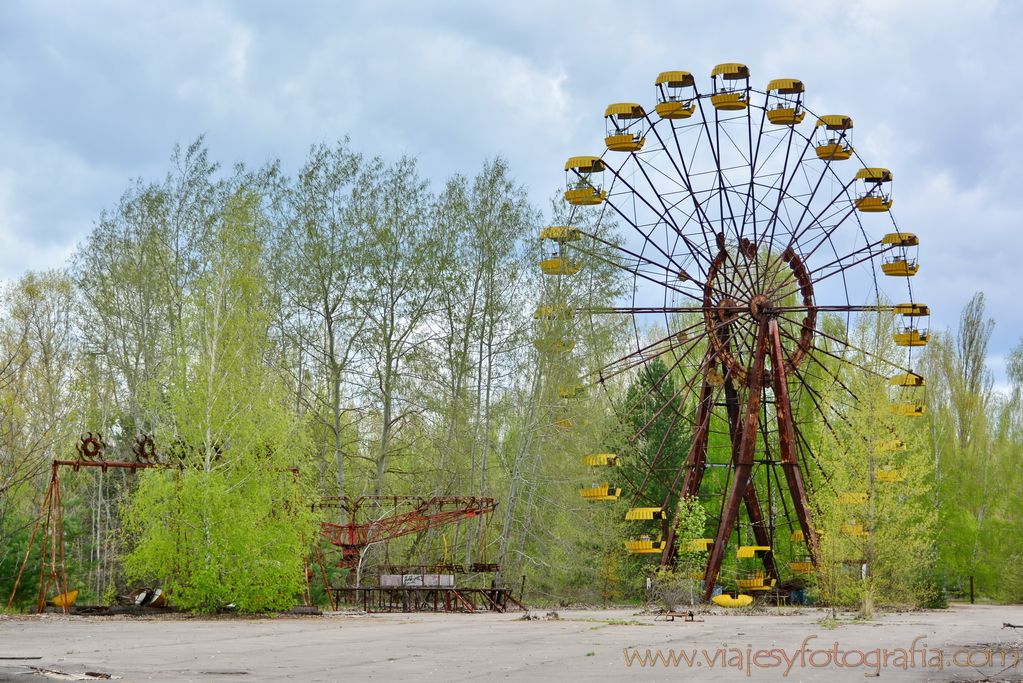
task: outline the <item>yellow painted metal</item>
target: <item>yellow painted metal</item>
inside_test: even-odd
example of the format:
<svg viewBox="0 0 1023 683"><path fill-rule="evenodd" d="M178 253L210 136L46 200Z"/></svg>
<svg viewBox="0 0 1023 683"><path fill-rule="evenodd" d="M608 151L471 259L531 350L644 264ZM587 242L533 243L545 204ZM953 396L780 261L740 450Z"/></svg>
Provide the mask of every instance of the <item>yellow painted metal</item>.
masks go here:
<svg viewBox="0 0 1023 683"><path fill-rule="evenodd" d="M655 111L661 119L677 120L690 118L696 110L696 105L691 101L667 101L658 103L655 107Z"/></svg>
<svg viewBox="0 0 1023 683"><path fill-rule="evenodd" d="M770 585L754 586L750 586L747 590L751 592L762 591L767 591L774 587L776 580L772 579L767 583Z"/></svg>
<svg viewBox="0 0 1023 683"><path fill-rule="evenodd" d="M804 534L802 530L793 530L790 535L790 540L794 542L805 542L805 538Z"/></svg>
<svg viewBox="0 0 1023 683"><path fill-rule="evenodd" d="M820 159L833 161L846 160L852 157L854 151L853 147L840 143L835 142L816 146L816 154Z"/></svg>
<svg viewBox="0 0 1023 683"><path fill-rule="evenodd" d="M748 101L745 92L725 92L712 95L711 100L712 105L717 109L723 111L737 111L746 109L748 105Z"/></svg>
<svg viewBox="0 0 1023 683"><path fill-rule="evenodd" d="M795 562L790 562L789 566L792 571L799 573L809 574L814 572L814 566L812 562L806 561L799 561Z"/></svg>
<svg viewBox="0 0 1023 683"><path fill-rule="evenodd" d="M592 186L569 188L564 194L566 201L571 204L587 206L598 205L606 199L607 193Z"/></svg>
<svg viewBox="0 0 1023 683"><path fill-rule="evenodd" d="M893 200L887 197L872 195L860 196L856 201L856 208L862 212L885 212L889 211L893 204Z"/></svg>
<svg viewBox="0 0 1023 683"><path fill-rule="evenodd" d="M844 115L826 115L818 118L815 127L819 127L823 126L829 130L848 130L853 128L853 121L851 117Z"/></svg>
<svg viewBox="0 0 1023 683"><path fill-rule="evenodd" d="M50 601L55 606L63 609L67 609L74 605L79 594L79 590L71 590L53 596Z"/></svg>
<svg viewBox="0 0 1023 683"><path fill-rule="evenodd" d="M534 312L533 318L540 320L561 320L573 318L573 310L567 306L557 305L546 305L538 307Z"/></svg>
<svg viewBox="0 0 1023 683"><path fill-rule="evenodd" d="M713 543L713 539L707 538L701 538L697 539L691 539L682 544L682 549L687 552L703 552L708 550Z"/></svg>
<svg viewBox="0 0 1023 683"><path fill-rule="evenodd" d="M730 80L744 79L749 78L750 74L748 67L740 63L723 63L715 66L711 73L711 77L721 76L723 79Z"/></svg>
<svg viewBox="0 0 1023 683"><path fill-rule="evenodd" d="M636 152L642 149L645 143L645 137L631 134L632 133L618 133L605 137L605 144L610 151Z"/></svg>
<svg viewBox="0 0 1023 683"><path fill-rule="evenodd" d="M554 256L541 260L539 263L541 271L547 275L557 275L561 276L568 275L573 275L579 272L581 268L581 263L559 256Z"/></svg>
<svg viewBox="0 0 1023 683"><path fill-rule="evenodd" d="M769 92L775 91L781 94L796 94L805 92L805 87L802 81L798 79L788 78L772 79L768 84L766 90Z"/></svg>
<svg viewBox="0 0 1023 683"><path fill-rule="evenodd" d="M877 183L890 182L894 179L890 169L879 167L865 167L856 172L856 179L863 180L872 183Z"/></svg>
<svg viewBox="0 0 1023 683"><path fill-rule="evenodd" d="M759 546L755 545L753 546L740 546L737 550L737 558L742 559L746 559L756 557L765 553L771 550L770 546Z"/></svg>
<svg viewBox="0 0 1023 683"><path fill-rule="evenodd" d="M607 482L588 488L580 489L580 495L585 499L599 501L608 501L617 500L621 494L621 487L611 487Z"/></svg>
<svg viewBox="0 0 1023 683"><path fill-rule="evenodd" d="M666 545L665 541L657 541L646 539L640 539L625 541L625 545L629 553L638 554L651 554L655 553L660 554L664 549Z"/></svg>
<svg viewBox="0 0 1023 683"><path fill-rule="evenodd" d="M915 234L902 232L896 232L885 234L881 240L882 244L887 244L905 247L919 246L919 239Z"/></svg>
<svg viewBox="0 0 1023 683"><path fill-rule="evenodd" d="M769 582L763 571L758 571L746 575L736 581L738 588L743 589L753 589L763 587Z"/></svg>
<svg viewBox="0 0 1023 683"><path fill-rule="evenodd" d="M905 481L906 477L905 470L901 468L883 468L875 472L875 478L878 482L885 483L897 483Z"/></svg>
<svg viewBox="0 0 1023 683"><path fill-rule="evenodd" d="M915 261L911 261L902 257L896 257L888 261L884 262L881 266L883 273L887 276L913 277L919 272L919 264Z"/></svg>
<svg viewBox="0 0 1023 683"><path fill-rule="evenodd" d="M559 386L558 391L560 398L567 399L575 398L584 394L584 387L577 385L573 386Z"/></svg>
<svg viewBox="0 0 1023 683"><path fill-rule="evenodd" d="M655 81L655 85L663 85L674 88L687 87L695 85L695 81L694 77L690 72L682 70L660 72Z"/></svg>
<svg viewBox="0 0 1023 683"><path fill-rule="evenodd" d="M767 110L767 117L770 123L777 125L796 125L802 122L805 117L805 110L789 107L781 106Z"/></svg>
<svg viewBox="0 0 1023 683"><path fill-rule="evenodd" d="M844 505L861 505L867 503L868 495L864 492L846 492L838 495L838 503Z"/></svg>
<svg viewBox="0 0 1023 683"><path fill-rule="evenodd" d="M905 443L899 439L891 439L875 442L875 450L884 453L889 453L907 449Z"/></svg>
<svg viewBox="0 0 1023 683"><path fill-rule="evenodd" d="M607 105L605 110L604 117L615 117L621 119L637 119L645 117L645 112L642 106L636 103L615 103Z"/></svg>
<svg viewBox="0 0 1023 683"><path fill-rule="evenodd" d="M717 605L724 608L742 608L750 606L753 601L753 597L746 594L738 594L734 597L727 594L723 594L712 597L712 602Z"/></svg>
<svg viewBox="0 0 1023 683"><path fill-rule="evenodd" d="M618 455L613 453L599 453L585 456L583 461L586 466L593 467L613 467L619 465Z"/></svg>
<svg viewBox="0 0 1023 683"><path fill-rule="evenodd" d="M896 416L905 417L919 417L925 415L925 406L917 403L895 403L890 406L890 412Z"/></svg>
<svg viewBox="0 0 1023 683"><path fill-rule="evenodd" d="M641 507L631 509L626 513L625 520L630 521L662 520L666 519L666 513L663 508L657 507Z"/></svg>
<svg viewBox="0 0 1023 683"><path fill-rule="evenodd" d="M921 347L928 345L929 337L927 331L923 331L916 329L905 328L900 332L895 333L894 340L897 346L904 347Z"/></svg>
<svg viewBox="0 0 1023 683"><path fill-rule="evenodd" d="M534 347L542 353L549 354L560 354L570 352L575 346L575 340L559 337L543 337L536 339L533 343Z"/></svg>
<svg viewBox="0 0 1023 683"><path fill-rule="evenodd" d="M924 317L930 315L929 307L925 304L911 303L902 303L895 305L893 310L895 314L910 317Z"/></svg>
<svg viewBox="0 0 1023 683"><path fill-rule="evenodd" d="M840 525L839 530L844 535L856 537L864 537L869 536L869 532L864 528L863 523L848 523Z"/></svg>
<svg viewBox="0 0 1023 683"><path fill-rule="evenodd" d="M541 230L539 240L552 240L561 243L580 240L581 236L580 232L577 228L569 226L548 226Z"/></svg>
<svg viewBox="0 0 1023 683"><path fill-rule="evenodd" d="M565 163L565 171L575 171L581 174L585 174L601 172L606 168L605 164L599 157L593 156L572 156Z"/></svg>
<svg viewBox="0 0 1023 683"><path fill-rule="evenodd" d="M900 387L922 387L926 385L926 383L923 377L914 373L904 373L900 374L896 374L889 379L890 385Z"/></svg>

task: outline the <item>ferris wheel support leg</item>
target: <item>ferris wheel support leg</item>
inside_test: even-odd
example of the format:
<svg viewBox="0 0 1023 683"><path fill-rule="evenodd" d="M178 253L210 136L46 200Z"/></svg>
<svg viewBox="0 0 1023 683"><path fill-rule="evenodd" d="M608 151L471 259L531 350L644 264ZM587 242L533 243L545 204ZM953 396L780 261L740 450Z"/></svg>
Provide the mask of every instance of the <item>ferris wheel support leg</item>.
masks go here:
<svg viewBox="0 0 1023 683"><path fill-rule="evenodd" d="M748 386L749 392L737 457L733 464L734 474L731 487L720 517L718 528L704 575L704 600L710 600L724 555L726 544L738 517L739 507L745 498L751 479L761 403L763 373L767 348L767 325L765 319L759 326L757 341L752 370L748 377Z"/></svg>
<svg viewBox="0 0 1023 683"><path fill-rule="evenodd" d="M710 417L713 405L713 389L705 378L702 383L700 398L697 410L693 440L686 462L686 472L680 494L679 501L698 494L705 468ZM671 524L667 530L665 547L661 557L661 566L672 566L675 555L675 525ZM669 503L666 499L664 506L666 508Z"/></svg>
<svg viewBox="0 0 1023 683"><path fill-rule="evenodd" d="M744 502L757 545L771 547L771 541L757 493L751 477L750 483L744 495ZM730 374L726 369L724 386L729 423L729 430L732 447L732 463L738 462L741 437L739 430L739 399ZM763 555L763 563L770 577L780 579L775 563L772 550Z"/></svg>
<svg viewBox="0 0 1023 683"><path fill-rule="evenodd" d="M788 390L782 346L777 321L773 319L769 322L770 351L773 370L772 376L779 433L779 448L781 455L783 469L798 521L807 543L807 547L812 561L816 564L818 553L818 541L809 506L804 480L798 462L792 412Z"/></svg>

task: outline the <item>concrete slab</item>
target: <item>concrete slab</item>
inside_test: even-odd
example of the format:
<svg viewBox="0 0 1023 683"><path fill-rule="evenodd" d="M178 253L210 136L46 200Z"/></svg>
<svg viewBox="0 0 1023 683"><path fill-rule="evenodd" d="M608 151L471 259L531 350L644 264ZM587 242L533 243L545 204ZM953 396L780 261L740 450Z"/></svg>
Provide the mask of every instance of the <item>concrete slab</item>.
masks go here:
<svg viewBox="0 0 1023 683"><path fill-rule="evenodd" d="M46 680L29 672L28 665L69 672L100 671L131 681L283 681L673 680L856 681L874 678L899 681L990 680L1023 680L1023 631L1001 628L1004 621L1023 625L1023 606L956 606L948 610L887 614L872 621L827 628L819 623L825 613L814 610L771 612L750 616L722 612L704 615L703 623L663 622L631 610L561 611L557 620L522 621L521 614L384 614L345 616L259 618L208 618L68 617L57 615L0 618L0 657L42 657L31 661L0 659L0 680ZM934 660L941 649L942 669Z"/></svg>

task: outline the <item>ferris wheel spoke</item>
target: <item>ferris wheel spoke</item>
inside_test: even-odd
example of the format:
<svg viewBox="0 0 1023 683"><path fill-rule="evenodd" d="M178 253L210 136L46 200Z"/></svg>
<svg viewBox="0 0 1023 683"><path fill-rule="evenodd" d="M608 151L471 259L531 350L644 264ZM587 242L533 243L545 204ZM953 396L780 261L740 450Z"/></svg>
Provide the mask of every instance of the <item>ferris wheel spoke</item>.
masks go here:
<svg viewBox="0 0 1023 683"><path fill-rule="evenodd" d="M655 124L651 123L647 117L650 128L681 181L684 188L693 205L693 213L699 216L698 221L704 241L706 253L711 253L711 242L709 233L713 235L713 229L710 220L696 196L688 171L691 164L687 165L677 133L677 128L673 125L671 126L672 134L678 154L677 160L672 156ZM694 156L699 146L699 136L693 149ZM701 130L698 135L703 135Z"/></svg>
<svg viewBox="0 0 1023 683"><path fill-rule="evenodd" d="M877 353L862 348L846 340L841 339L817 328L816 333L827 339L876 361L882 365L906 373L912 374L912 370ZM856 363L847 358L842 358L826 351L824 352L849 365L881 378L888 379L888 377L881 372L868 367L860 363ZM814 347L818 350L824 350L819 347Z"/></svg>
<svg viewBox="0 0 1023 683"><path fill-rule="evenodd" d="M599 369L588 373L588 377L597 377L597 383L602 383L633 368L643 364L666 353L675 351L685 346L690 345L683 357L678 360L676 364L684 358L706 334L702 329L684 342L675 343L678 339L679 334L688 334L689 330L700 328L702 324L698 322L678 332L673 333L627 354L603 366Z"/></svg>
<svg viewBox="0 0 1023 683"><path fill-rule="evenodd" d="M822 211L817 214L810 222L807 228L800 228L821 186L829 171L834 173L831 169L831 159L825 162L824 171L818 177L809 196L805 202L799 202L803 207L800 217L794 222L790 238L783 251L794 248L804 231L817 224L821 215L837 202L842 195L849 197L848 192L854 181L849 181L844 184L841 192L831 199ZM795 167L783 193L779 200L779 206L783 198L793 196L787 191L801 170L806 178L805 162L812 138L806 136L807 143L799 160ZM774 226L772 222L772 243L774 236ZM769 258L768 265L772 265Z"/></svg>
<svg viewBox="0 0 1023 683"><path fill-rule="evenodd" d="M617 181L621 182L636 197L656 216L670 225L682 239L687 246L690 254L702 273L707 273L700 261L701 258L709 263L710 259L686 237L675 222L673 217L667 207L662 203L663 210L659 211L641 194L613 168L608 167ZM670 260L672 259L660 246L651 240L644 233L644 238L648 240L652 246ZM632 222L624 212L612 202L608 201L609 205L628 222ZM649 184L650 180L640 162L639 166Z"/></svg>

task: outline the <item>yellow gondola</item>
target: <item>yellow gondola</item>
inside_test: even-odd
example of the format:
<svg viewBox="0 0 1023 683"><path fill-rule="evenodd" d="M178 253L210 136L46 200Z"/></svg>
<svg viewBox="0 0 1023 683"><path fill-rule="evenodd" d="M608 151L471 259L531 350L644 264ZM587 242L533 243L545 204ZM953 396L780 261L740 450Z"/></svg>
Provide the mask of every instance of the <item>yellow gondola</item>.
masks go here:
<svg viewBox="0 0 1023 683"><path fill-rule="evenodd" d="M573 310L565 306L549 305L539 306L534 312L533 318L539 320L559 320L568 319L573 316Z"/></svg>
<svg viewBox="0 0 1023 683"><path fill-rule="evenodd" d="M894 305L893 312L898 315L909 317L925 317L930 315L929 307L925 304L911 303L902 303Z"/></svg>
<svg viewBox="0 0 1023 683"><path fill-rule="evenodd" d="M928 329L922 330L910 327L902 328L902 329L894 335L894 340L897 346L906 347L916 347L927 346L929 339Z"/></svg>
<svg viewBox="0 0 1023 683"><path fill-rule="evenodd" d="M749 81L750 73L747 65L736 63L724 63L714 67L711 74L714 89L711 98L712 106L721 111L738 111L745 110L749 102Z"/></svg>
<svg viewBox="0 0 1023 683"><path fill-rule="evenodd" d="M756 545L752 546L740 546L737 550L737 558L741 559L745 559L762 556L771 550L770 546L763 546Z"/></svg>
<svg viewBox="0 0 1023 683"><path fill-rule="evenodd" d="M904 450L906 449L906 445L901 439L890 439L876 442L875 445L875 450L881 453L889 453Z"/></svg>
<svg viewBox="0 0 1023 683"><path fill-rule="evenodd" d="M896 483L904 481L906 478L905 471L900 468L882 468L875 472L875 478L878 482L885 483Z"/></svg>
<svg viewBox="0 0 1023 683"><path fill-rule="evenodd" d="M541 241L546 240L552 240L561 243L572 241L578 241L581 237L581 233L577 228L568 226L547 226L541 232L539 238Z"/></svg>
<svg viewBox="0 0 1023 683"><path fill-rule="evenodd" d="M539 263L541 271L546 275L556 275L560 276L577 274L581 269L581 263L561 256L551 256L541 260Z"/></svg>
<svg viewBox="0 0 1023 683"><path fill-rule="evenodd" d="M885 234L881 241L884 244L902 247L914 247L919 246L919 239L915 234L909 233L898 232Z"/></svg>
<svg viewBox="0 0 1023 683"><path fill-rule="evenodd" d="M613 467L620 464L618 455L613 453L599 453L585 456L583 461L586 466L593 467Z"/></svg>
<svg viewBox="0 0 1023 683"><path fill-rule="evenodd" d="M610 501L617 500L621 494L621 487L611 487L607 482L587 488L580 489L580 494L584 499L598 501Z"/></svg>
<svg viewBox="0 0 1023 683"><path fill-rule="evenodd" d="M575 424L571 419L565 418L560 418L554 420L551 424L555 427L562 430L569 430L574 429Z"/></svg>
<svg viewBox="0 0 1023 683"><path fill-rule="evenodd" d="M570 399L580 397L584 392L584 387L576 385L574 386L559 386L558 391L559 397L565 399Z"/></svg>
<svg viewBox="0 0 1023 683"><path fill-rule="evenodd" d="M905 417L919 417L925 415L925 406L917 403L895 403L890 406L890 412L896 416Z"/></svg>
<svg viewBox="0 0 1023 683"><path fill-rule="evenodd" d="M846 492L839 495L837 501L839 504L846 505L861 505L866 503L868 499L867 493L863 492Z"/></svg>
<svg viewBox="0 0 1023 683"><path fill-rule="evenodd" d="M889 169L880 167L867 167L859 170L855 177L857 181L862 181L861 186L862 190L859 194L855 203L857 210L864 212L887 212L893 204L890 192L886 192L884 188L893 181L893 175Z"/></svg>
<svg viewBox="0 0 1023 683"><path fill-rule="evenodd" d="M642 134L641 125L646 115L642 106L635 103L615 103L607 106L604 114L606 125L606 132L605 143L608 149L612 151L633 152L641 150L645 142L645 138Z"/></svg>
<svg viewBox="0 0 1023 683"><path fill-rule="evenodd" d="M766 114L770 123L777 125L796 125L804 121L805 113L802 107L802 94L805 90L804 84L799 79L784 78L771 80L767 86L767 107Z"/></svg>
<svg viewBox="0 0 1023 683"><path fill-rule="evenodd" d="M840 525L839 532L845 535L855 537L864 537L869 536L869 532L862 523L857 522L855 523L848 523Z"/></svg>
<svg viewBox="0 0 1023 683"><path fill-rule="evenodd" d="M909 388L922 387L926 385L926 383L923 377L914 373L904 373L900 374L897 374L889 378L889 382L891 386L904 387Z"/></svg>
<svg viewBox="0 0 1023 683"><path fill-rule="evenodd" d="M851 131L853 127L853 121L851 117L843 115L827 115L819 118L815 125L816 143L815 147L817 156L821 159L829 161L847 160L852 157L854 150L851 144Z"/></svg>
<svg viewBox="0 0 1023 683"><path fill-rule="evenodd" d="M567 202L574 205L598 205L604 201L607 195L598 179L606 168L605 164L599 157L591 156L576 156L568 159L565 164L566 180L566 189L564 196Z"/></svg>
<svg viewBox="0 0 1023 683"><path fill-rule="evenodd" d="M682 549L686 552L704 552L708 550L711 545L713 545L713 539L707 538L699 538L697 539L690 539L682 544Z"/></svg>
<svg viewBox="0 0 1023 683"><path fill-rule="evenodd" d="M626 514L625 521L639 521L662 520L667 518L665 510L659 507L643 507L630 509Z"/></svg>
<svg viewBox="0 0 1023 683"><path fill-rule="evenodd" d="M797 561L789 563L789 567L793 572L807 574L814 572L814 566L812 562L808 561Z"/></svg>
<svg viewBox="0 0 1023 683"><path fill-rule="evenodd" d="M661 72L654 83L657 91L657 103L655 109L660 118L677 120L690 118L696 109L695 79L689 71L676 70Z"/></svg>
<svg viewBox="0 0 1023 683"><path fill-rule="evenodd" d="M653 540L648 536L643 536L638 539L625 541L625 546L629 553L638 554L661 554L666 546L666 542L661 540Z"/></svg>
<svg viewBox="0 0 1023 683"><path fill-rule="evenodd" d="M794 542L805 542L805 536L802 530L795 530L790 533L790 540Z"/></svg>
<svg viewBox="0 0 1023 683"><path fill-rule="evenodd" d="M901 256L897 256L886 260L881 264L882 272L887 276L913 277L919 272L919 263L915 260L911 260Z"/></svg>

